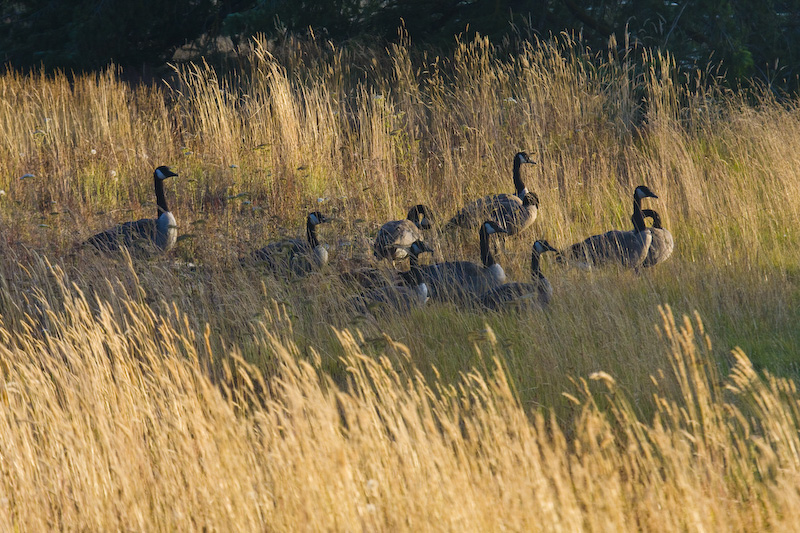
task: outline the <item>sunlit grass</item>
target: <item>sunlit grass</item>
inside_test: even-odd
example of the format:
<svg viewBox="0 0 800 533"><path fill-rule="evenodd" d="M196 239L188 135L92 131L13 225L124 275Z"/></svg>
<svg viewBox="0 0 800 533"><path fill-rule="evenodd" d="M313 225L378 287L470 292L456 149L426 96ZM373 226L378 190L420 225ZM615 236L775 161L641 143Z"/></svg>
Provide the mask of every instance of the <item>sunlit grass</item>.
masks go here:
<svg viewBox="0 0 800 533"><path fill-rule="evenodd" d="M711 343L700 318L676 320L669 309L658 310L660 325L650 333L648 351L661 360L649 383L654 409L644 417L622 377L598 370L570 383L560 396L541 400L565 404L557 421L548 406L519 399L532 395L511 378L521 371L500 333L489 327L472 337L469 359L455 378L423 377L410 348L384 334L379 350L346 331L333 330L341 355L342 386L332 381L317 350L304 351L290 339L297 335L283 306L270 304L253 327L247 346L262 354L261 369L245 362L239 347L215 348L212 328L199 329L175 306L155 309L123 279L108 280L109 301L88 298L70 286L60 268L33 260L27 279L35 294L38 315L14 315L14 305L3 301L0 448L2 455L0 521L6 529L240 529L543 530L754 530L791 528L796 521L796 478L800 401L793 381L758 375L742 351L732 352L728 376L718 372ZM550 368L543 381L566 369Z"/></svg>
<svg viewBox="0 0 800 533"><path fill-rule="evenodd" d="M419 529L431 524L442 529L761 529L791 524L797 498L783 488L797 465L778 434L797 439L797 397L800 286L797 223L800 212L800 121L795 102L728 92L702 73L686 83L668 59L643 50L646 66L616 54L594 54L563 37L500 58L485 38L461 45L452 57L433 57L406 45L380 49L333 47L326 43L254 41L235 71L221 73L207 65L179 66L161 86L133 88L121 82L114 70L88 76L2 74L0 86L0 335L4 340L8 447L23 464L6 471L5 529L231 528L246 529ZM345 306L357 289L339 279L340 271L372 262L370 245L381 222L403 217L411 204L426 203L442 224L465 202L485 194L512 191L511 158L521 149L538 162L523 168L523 180L540 198L539 217L529 233L505 240L497 256L511 279L527 281L530 246L539 237L561 247L612 228L629 228L633 187L646 183L660 198L651 202L677 240L673 258L648 272L569 270L546 258L541 267L555 288L553 302L545 312L507 315L433 304L404 316L363 317ZM183 236L173 252L146 260L100 256L75 245L111 224L155 215L151 170L168 163L181 175L167 184L167 197ZM336 218L318 230L330 248L330 265L306 278L288 281L239 265L238 257L280 236L302 236L306 212L318 209ZM478 259L477 236L431 233L437 259ZM675 327L663 304L680 316L698 313L713 344L689 331L699 319ZM688 386L679 376L700 367Z"/></svg>

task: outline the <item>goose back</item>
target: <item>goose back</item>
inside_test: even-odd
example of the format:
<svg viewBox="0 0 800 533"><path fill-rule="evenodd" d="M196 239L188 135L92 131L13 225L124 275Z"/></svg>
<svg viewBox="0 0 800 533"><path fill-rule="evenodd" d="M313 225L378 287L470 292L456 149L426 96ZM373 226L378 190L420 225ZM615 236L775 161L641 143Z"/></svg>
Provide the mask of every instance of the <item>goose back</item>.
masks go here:
<svg viewBox="0 0 800 533"><path fill-rule="evenodd" d="M355 312L363 314L380 314L382 311L403 314L424 306L428 299L428 292L427 287L424 283L413 287L398 285L392 285L370 291L354 298L349 302L348 307Z"/></svg>

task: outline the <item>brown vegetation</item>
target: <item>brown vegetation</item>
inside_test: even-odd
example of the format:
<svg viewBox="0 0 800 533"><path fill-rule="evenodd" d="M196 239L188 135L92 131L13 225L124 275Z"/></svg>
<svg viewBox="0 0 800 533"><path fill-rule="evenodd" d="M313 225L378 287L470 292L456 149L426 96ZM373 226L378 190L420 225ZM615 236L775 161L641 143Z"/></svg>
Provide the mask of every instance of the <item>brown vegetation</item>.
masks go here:
<svg viewBox="0 0 800 533"><path fill-rule="evenodd" d="M111 72L73 79L5 73L0 79L0 333L1 339L0 521L5 529L295 529L732 530L786 529L797 522L798 377L798 243L800 120L794 101L724 92L703 72L687 82L677 79L669 59L650 54L644 67L612 54L592 56L569 41L538 43L512 57L497 58L488 41L464 43L452 58L417 57L412 47L384 51L332 49L317 43L294 43L276 50L259 41L238 72L225 76L204 65L180 67L169 86L132 89ZM539 163L523 169L526 185L540 197L539 217L528 234L508 239L499 259L511 279L527 280L530 245L538 237L560 247L609 228L629 228L631 190L644 182L660 197L653 203L677 241L671 260L641 275L625 271L577 272L543 261L555 293L549 311L505 316L433 305L404 317L364 321L343 306L354 289L341 282L336 270L370 258L369 244L381 222L402 218L410 205L426 203L442 222L467 201L492 192L511 192L511 157L523 148ZM171 254L146 261L102 257L74 245L113 223L153 215L151 169L167 163L180 173L166 188L183 237ZM300 234L306 213L313 208L339 219L320 228L320 240L331 244L329 267L303 280L286 281L238 266L237 256L285 233ZM431 238L443 257L477 259L477 239ZM696 318L678 323L663 305Z"/></svg>

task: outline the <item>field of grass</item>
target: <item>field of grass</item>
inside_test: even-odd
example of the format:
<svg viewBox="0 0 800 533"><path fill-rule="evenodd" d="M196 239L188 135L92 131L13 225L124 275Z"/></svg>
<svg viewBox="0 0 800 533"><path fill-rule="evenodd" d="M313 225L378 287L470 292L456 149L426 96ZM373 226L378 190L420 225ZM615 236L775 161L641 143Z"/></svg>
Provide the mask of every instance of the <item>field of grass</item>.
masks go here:
<svg viewBox="0 0 800 533"><path fill-rule="evenodd" d="M484 39L462 44L450 58L421 53L408 43L383 50L336 48L324 42L257 42L224 74L207 65L179 66L163 86L132 88L110 71L76 78L5 72L0 78L0 406L0 522L3 530L89 529L338 530L788 530L798 521L800 329L800 282L797 223L800 213L800 111L795 100L725 90L708 71L681 78L671 60L645 50L591 53L565 37L502 56ZM522 169L526 185L540 197L539 217L530 231L508 239L498 258L511 279L527 281L530 244L541 237L560 247L612 228L628 228L633 187L646 183L660 198L651 202L677 240L671 260L649 271L571 270L545 258L543 268L555 291L548 311L501 315L435 304L410 314L369 320L348 311L344 303L354 292L337 273L371 259L370 243L382 222L403 217L409 206L424 202L442 223L467 201L489 193L512 192L511 159L521 149L538 162ZM155 215L151 171L164 163L180 174L167 183L167 198L182 237L174 251L148 260L100 256L75 245L117 222ZM279 236L299 234L310 209L337 217L320 228L320 239L330 245L330 263L320 272L289 282L238 265L238 256ZM431 235L437 257L478 259L477 236Z"/></svg>

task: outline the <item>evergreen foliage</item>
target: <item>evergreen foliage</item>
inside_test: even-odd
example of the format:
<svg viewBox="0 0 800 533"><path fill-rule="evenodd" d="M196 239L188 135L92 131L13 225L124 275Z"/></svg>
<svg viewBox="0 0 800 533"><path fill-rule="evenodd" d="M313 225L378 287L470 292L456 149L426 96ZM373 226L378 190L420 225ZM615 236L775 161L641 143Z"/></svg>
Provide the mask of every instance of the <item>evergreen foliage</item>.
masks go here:
<svg viewBox="0 0 800 533"><path fill-rule="evenodd" d="M205 38L228 34L236 42L256 34L277 35L287 32L303 33L311 29L318 36L338 42L354 39L395 40L401 25L415 43L443 49L453 47L456 35L483 34L496 43L554 35L564 31L578 35L592 50L604 49L612 35L619 41L669 51L681 68L719 66L733 85L750 78L783 87L797 86L800 41L800 0L738 2L731 0L698 0L690 3L659 0L610 1L545 0L537 3L521 0L334 0L323 2L312 0L177 0L169 3L158 0L78 0L70 3L59 0L3 0L0 6L0 60L19 68L37 67L94 70L112 62L127 67L156 66L170 60L177 47Z"/></svg>

